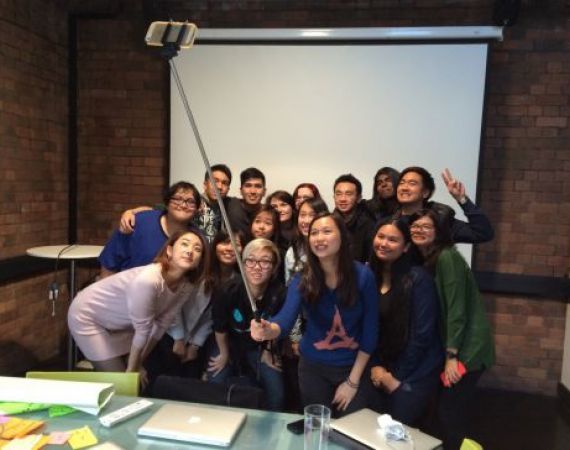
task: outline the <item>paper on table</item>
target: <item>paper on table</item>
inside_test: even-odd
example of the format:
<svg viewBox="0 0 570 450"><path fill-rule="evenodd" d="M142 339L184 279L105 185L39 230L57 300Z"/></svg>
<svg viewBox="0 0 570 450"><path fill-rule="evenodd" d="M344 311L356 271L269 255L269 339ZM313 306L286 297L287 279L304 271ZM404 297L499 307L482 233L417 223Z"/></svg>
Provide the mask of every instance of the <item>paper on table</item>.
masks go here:
<svg viewBox="0 0 570 450"><path fill-rule="evenodd" d="M15 402L24 402L43 403L69 406L87 413L95 415L108 403L114 393L114 386L110 383L82 382L11 377L0 377L0 401Z"/></svg>
<svg viewBox="0 0 570 450"><path fill-rule="evenodd" d="M88 426L84 426L84 427L77 429L69 431L70 435L68 442L73 450L80 449L85 447L94 445L98 443L97 437L96 437Z"/></svg>

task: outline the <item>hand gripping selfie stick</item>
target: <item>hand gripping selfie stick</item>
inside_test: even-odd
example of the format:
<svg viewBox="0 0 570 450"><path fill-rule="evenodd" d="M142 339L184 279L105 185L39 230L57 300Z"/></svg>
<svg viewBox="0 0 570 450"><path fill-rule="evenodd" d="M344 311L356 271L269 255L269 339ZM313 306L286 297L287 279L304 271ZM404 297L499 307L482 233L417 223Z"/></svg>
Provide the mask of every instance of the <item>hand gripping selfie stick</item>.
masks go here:
<svg viewBox="0 0 570 450"><path fill-rule="evenodd" d="M236 256L236 260L244 283L249 301L256 320L260 322L260 314L253 299L245 274L242 260L238 251L237 243L228 218L226 209L214 179L210 164L195 120L189 104L173 58L178 55L179 49L188 49L192 47L198 31L196 25L186 22L171 22L152 22L148 30L145 39L146 44L150 46L158 46L162 47L161 55L168 60L172 76L175 82L198 146L202 159L207 171L210 183L214 190L224 224L230 238L231 244Z"/></svg>

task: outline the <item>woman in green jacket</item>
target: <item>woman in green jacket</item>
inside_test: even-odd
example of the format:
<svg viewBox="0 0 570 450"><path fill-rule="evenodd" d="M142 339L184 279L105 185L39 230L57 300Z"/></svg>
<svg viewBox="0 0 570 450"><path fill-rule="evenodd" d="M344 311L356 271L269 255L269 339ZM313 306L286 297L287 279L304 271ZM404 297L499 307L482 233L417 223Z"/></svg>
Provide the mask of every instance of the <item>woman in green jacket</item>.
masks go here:
<svg viewBox="0 0 570 450"><path fill-rule="evenodd" d="M441 323L442 339L446 352L446 362L442 377L443 388L439 405L439 417L443 427L444 446L446 450L459 448L463 439L466 435L470 411L474 402L476 385L484 370L492 366L495 359L494 343L490 326L486 316L483 302L473 275L467 263L452 243L449 224L433 210L427 209L414 214L410 219L410 228L412 240L423 258L425 267L434 275L441 306Z"/></svg>

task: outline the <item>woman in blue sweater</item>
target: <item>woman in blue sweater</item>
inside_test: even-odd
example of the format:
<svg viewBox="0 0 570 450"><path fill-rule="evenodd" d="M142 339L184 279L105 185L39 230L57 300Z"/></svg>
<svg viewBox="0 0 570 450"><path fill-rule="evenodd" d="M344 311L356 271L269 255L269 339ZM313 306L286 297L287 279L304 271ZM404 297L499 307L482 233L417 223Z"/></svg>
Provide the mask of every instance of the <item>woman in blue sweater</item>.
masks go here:
<svg viewBox="0 0 570 450"><path fill-rule="evenodd" d="M387 219L378 225L373 240L373 252L370 258L370 266L376 277L378 291L380 295L379 318L380 332L377 349L372 359L371 379L376 391L372 398L372 407L380 412L390 413L396 420L413 426L425 411L429 401L437 392L439 374L443 365L443 349L438 331L437 322L439 315L438 300L434 282L429 273L421 267L412 265L408 252L411 242L410 231L405 219Z"/></svg>
<svg viewBox="0 0 570 450"><path fill-rule="evenodd" d="M348 236L342 220L331 213L324 213L316 216L309 227L309 248L306 264L302 273L295 276L290 284L284 306L271 321L251 322L251 334L253 339L260 341L269 340L288 335L302 307L306 318L306 328L300 344L299 380L303 405L317 403L336 408L335 415L347 414L366 406L368 390L365 385L370 386L368 376L363 376L371 354L376 347L378 330L378 296L373 275L367 267L354 261L350 253Z"/></svg>

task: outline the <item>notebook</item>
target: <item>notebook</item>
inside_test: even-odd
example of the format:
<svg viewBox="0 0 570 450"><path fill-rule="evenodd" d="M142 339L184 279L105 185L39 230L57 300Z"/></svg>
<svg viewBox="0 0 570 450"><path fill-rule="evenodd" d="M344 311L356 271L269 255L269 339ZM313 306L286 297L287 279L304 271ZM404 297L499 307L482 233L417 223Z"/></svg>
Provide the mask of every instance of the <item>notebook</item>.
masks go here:
<svg viewBox="0 0 570 450"><path fill-rule="evenodd" d="M219 446L229 446L245 420L246 415L242 412L225 409L195 406L188 404L176 404L172 403L162 406L138 431L139 436L167 439L195 443Z"/></svg>
<svg viewBox="0 0 570 450"><path fill-rule="evenodd" d="M431 450L437 448L441 445L441 441L418 430L410 427L406 427L408 433L411 437L411 441L400 441L386 440L378 425L377 419L380 414L369 409L363 409L331 422L331 428L338 432L375 450Z"/></svg>

